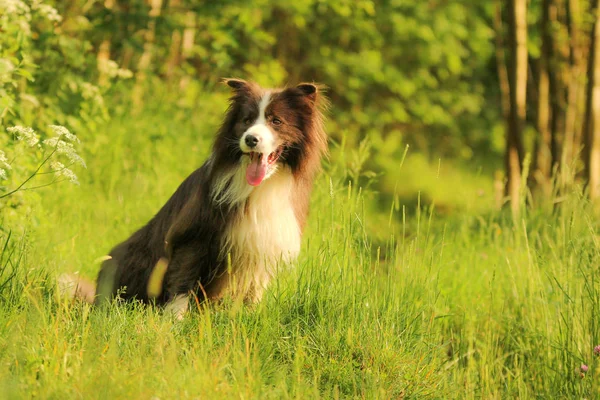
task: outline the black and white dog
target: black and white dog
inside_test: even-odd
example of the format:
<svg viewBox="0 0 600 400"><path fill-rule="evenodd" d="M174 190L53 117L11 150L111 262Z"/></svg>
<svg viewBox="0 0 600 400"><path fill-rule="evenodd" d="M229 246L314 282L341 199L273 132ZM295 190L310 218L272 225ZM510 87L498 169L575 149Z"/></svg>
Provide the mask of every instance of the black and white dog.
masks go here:
<svg viewBox="0 0 600 400"><path fill-rule="evenodd" d="M327 138L324 130L322 110L325 100L315 84L307 84L281 89L263 89L254 83L229 78L225 83L233 89L230 106L215 140L212 153L204 165L189 176L162 208L146 225L112 250L102 266L96 287L79 279L69 279L75 289L75 295L91 302L114 296L165 305L180 317L187 309L190 295L195 295L200 301L218 299L226 295L240 296L249 301L259 301L278 264L291 262L299 254L302 234L307 217L313 181L322 157L327 152ZM159 289L148 290L153 285Z"/></svg>

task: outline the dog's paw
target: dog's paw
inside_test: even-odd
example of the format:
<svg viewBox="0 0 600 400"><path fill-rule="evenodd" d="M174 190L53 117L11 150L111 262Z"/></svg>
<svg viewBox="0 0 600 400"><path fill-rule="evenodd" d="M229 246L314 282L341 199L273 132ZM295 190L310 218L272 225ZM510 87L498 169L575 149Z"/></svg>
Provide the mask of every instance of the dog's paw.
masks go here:
<svg viewBox="0 0 600 400"><path fill-rule="evenodd" d="M188 310L189 306L189 295L178 295L165 306L165 313L171 314L177 321L181 321L184 317Z"/></svg>

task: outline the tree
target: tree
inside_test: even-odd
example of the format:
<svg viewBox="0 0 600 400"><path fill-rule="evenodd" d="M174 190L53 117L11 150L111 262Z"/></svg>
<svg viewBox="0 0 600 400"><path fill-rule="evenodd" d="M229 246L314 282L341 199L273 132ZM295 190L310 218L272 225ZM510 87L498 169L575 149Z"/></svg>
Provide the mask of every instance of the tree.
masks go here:
<svg viewBox="0 0 600 400"><path fill-rule="evenodd" d="M598 0L593 0L592 5L593 14L595 19L593 26L590 45L588 64L588 77L585 119L585 126L584 130L586 138L586 144L588 149L586 160L586 173L588 181L589 191L589 195L592 200L597 200L600 196L600 9Z"/></svg>
<svg viewBox="0 0 600 400"><path fill-rule="evenodd" d="M537 105L536 126L538 133L536 139L534 165L534 173L535 183L541 187L544 194L550 193L550 182L552 166L551 145L551 134L549 124L550 117L549 96L549 63L551 35L550 31L549 22L550 6L551 0L544 0L542 6L542 14L540 24L540 28L542 40L540 58L538 62L537 81Z"/></svg>
<svg viewBox="0 0 600 400"><path fill-rule="evenodd" d="M144 43L143 50L137 65L136 82L135 87L134 85L132 96L135 109L139 109L139 108L143 102L142 100L144 92L144 84L151 66L152 57L154 52L154 47L156 36L156 19L160 16L162 5L162 0L150 0L149 20L148 25L144 35Z"/></svg>
<svg viewBox="0 0 600 400"><path fill-rule="evenodd" d="M509 57L507 58L510 101L507 125L505 159L505 165L507 174L506 193L509 197L512 211L517 214L520 204L521 170L523 155L522 134L525 122L526 112L527 66L528 57L527 46L527 7L526 0L508 0L508 43Z"/></svg>
<svg viewBox="0 0 600 400"><path fill-rule="evenodd" d="M548 41L549 59L549 84L551 112L550 117L551 143L552 167L561 165L561 157L565 136L565 116L567 104L565 95L566 91L566 79L565 75L568 50L566 40L568 36L566 32L562 17L563 16L564 0L550 0L548 7L548 27L544 39Z"/></svg>
<svg viewBox="0 0 600 400"><path fill-rule="evenodd" d="M567 97L567 107L565 117L565 142L563 148L563 159L567 166L571 166L574 162L579 145L579 135L578 133L580 124L577 123L577 118L580 105L581 76L585 71L585 64L581 49L580 41L581 17L579 0L567 0L566 10L569 41L569 55Z"/></svg>

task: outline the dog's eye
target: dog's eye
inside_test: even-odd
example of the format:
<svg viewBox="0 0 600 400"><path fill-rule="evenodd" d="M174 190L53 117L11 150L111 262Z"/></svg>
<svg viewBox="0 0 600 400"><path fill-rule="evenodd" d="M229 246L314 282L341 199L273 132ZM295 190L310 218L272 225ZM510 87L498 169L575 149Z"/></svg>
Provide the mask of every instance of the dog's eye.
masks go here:
<svg viewBox="0 0 600 400"><path fill-rule="evenodd" d="M249 118L245 118L243 121L243 122L245 125L249 125L252 121L251 118L247 117Z"/></svg>
<svg viewBox="0 0 600 400"><path fill-rule="evenodd" d="M282 121L278 118L273 118L272 120L272 124L275 125L281 125L282 123Z"/></svg>

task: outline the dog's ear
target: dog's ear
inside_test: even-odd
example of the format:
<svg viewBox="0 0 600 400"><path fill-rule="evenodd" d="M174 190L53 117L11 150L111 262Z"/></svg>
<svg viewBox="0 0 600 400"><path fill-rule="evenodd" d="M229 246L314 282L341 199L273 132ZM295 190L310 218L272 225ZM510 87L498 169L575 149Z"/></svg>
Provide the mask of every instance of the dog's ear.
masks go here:
<svg viewBox="0 0 600 400"><path fill-rule="evenodd" d="M318 90L317 86L315 84L307 83L302 83L298 85L297 86L297 87L300 91L306 95L311 95L315 94Z"/></svg>
<svg viewBox="0 0 600 400"><path fill-rule="evenodd" d="M223 82L236 91L246 90L249 86L248 82L245 81L241 79L233 78L227 78L223 79Z"/></svg>
<svg viewBox="0 0 600 400"><path fill-rule="evenodd" d="M296 87L304 97L305 95L310 101L315 102L319 93L323 91L324 86L318 84L312 83L299 83Z"/></svg>

